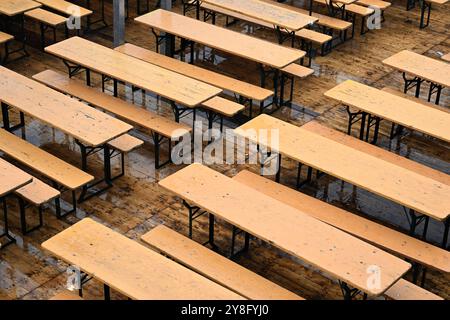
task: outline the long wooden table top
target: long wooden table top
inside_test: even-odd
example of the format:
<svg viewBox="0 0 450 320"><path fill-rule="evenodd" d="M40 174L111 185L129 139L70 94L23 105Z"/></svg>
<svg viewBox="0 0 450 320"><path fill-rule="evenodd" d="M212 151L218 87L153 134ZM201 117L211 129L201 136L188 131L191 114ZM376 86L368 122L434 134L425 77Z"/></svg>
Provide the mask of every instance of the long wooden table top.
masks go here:
<svg viewBox="0 0 450 320"><path fill-rule="evenodd" d="M281 46L273 43L223 28L178 14L164 10L158 9L142 16L135 18L136 21L152 28L196 42L246 59L279 69L299 60L305 55L304 51Z"/></svg>
<svg viewBox="0 0 450 320"><path fill-rule="evenodd" d="M401 125L408 128L424 133L450 143L450 113L439 109L425 106L423 104L362 84L352 80L346 80L323 94L328 97L338 101L343 104L353 107Z"/></svg>
<svg viewBox="0 0 450 320"><path fill-rule="evenodd" d="M38 82L21 75L4 67L0 67L0 101L16 108L32 117L40 120L51 126L60 130L69 135L90 146L99 146L131 130L133 127L128 124L108 115L54 90Z"/></svg>
<svg viewBox="0 0 450 320"><path fill-rule="evenodd" d="M47 7L59 12L63 14L70 15L77 17L84 17L92 14L93 12L90 10L83 7L77 5L73 3L62 0L35 0L38 2Z"/></svg>
<svg viewBox="0 0 450 320"><path fill-rule="evenodd" d="M46 249L59 258L72 265L78 267L84 272L130 298L138 300L170 300L225 299L240 300L242 297L202 276L111 229L89 218L85 218L41 244Z"/></svg>
<svg viewBox="0 0 450 320"><path fill-rule="evenodd" d="M0 3L0 14L3 14L9 16L13 16L24 13L26 11L34 9L39 7L42 5L37 2L30 0L1 0Z"/></svg>
<svg viewBox="0 0 450 320"><path fill-rule="evenodd" d="M188 107L195 107L199 105L222 92L220 89L205 83L141 60L79 37L73 37L45 48L45 51L59 57L113 78L133 85L139 88L152 92Z"/></svg>
<svg viewBox="0 0 450 320"><path fill-rule="evenodd" d="M444 55L440 58L443 59L445 61L450 62L450 53L448 53Z"/></svg>
<svg viewBox="0 0 450 320"><path fill-rule="evenodd" d="M4 160L0 158L0 198L32 182L33 177L11 164Z"/></svg>
<svg viewBox="0 0 450 320"><path fill-rule="evenodd" d="M450 213L450 184L446 184L445 180L423 175L408 167L390 161L389 152L377 147L378 154L364 152L364 151L336 141L319 133L315 126L322 130L327 128L315 122L311 122L301 127L293 125L268 115L260 115L234 130L236 134L246 137L255 142L261 141L259 135L260 130L270 130L266 143L270 146L271 142L270 129L278 129L279 139L279 145L278 150L281 154L321 171L350 183L394 202L441 221L449 217ZM329 128L330 134L337 131ZM386 160L382 155L386 153ZM417 164L419 168L424 166Z"/></svg>
<svg viewBox="0 0 450 320"><path fill-rule="evenodd" d="M408 50L404 50L384 60L383 63L401 71L411 74L418 77L446 87L450 87L450 65L442 61L421 55Z"/></svg>
<svg viewBox="0 0 450 320"><path fill-rule="evenodd" d="M257 0L248 0L244 1L240 0L201 0L201 2L213 5L234 12L266 22L278 27L286 29L290 31L297 31L309 25L315 24L313 23L319 19L304 14L265 2Z"/></svg>
<svg viewBox="0 0 450 320"><path fill-rule="evenodd" d="M247 232L283 250L332 275L336 278L371 295L377 296L381 294L396 282L410 268L410 264L348 234L316 219L294 208L261 193L243 184L200 164L193 164L160 181L160 185L185 200L221 218ZM368 270L369 266L377 266L381 272L380 286L375 288L368 284Z"/></svg>

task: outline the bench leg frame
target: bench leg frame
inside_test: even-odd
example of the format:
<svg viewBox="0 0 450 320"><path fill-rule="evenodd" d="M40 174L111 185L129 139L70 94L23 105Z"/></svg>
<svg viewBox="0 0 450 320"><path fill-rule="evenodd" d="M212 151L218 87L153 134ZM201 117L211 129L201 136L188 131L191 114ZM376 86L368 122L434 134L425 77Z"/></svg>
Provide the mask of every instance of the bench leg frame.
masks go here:
<svg viewBox="0 0 450 320"><path fill-rule="evenodd" d="M72 213L76 213L77 209L77 201L76 194L75 190L70 190L72 199L72 209L64 213L61 213L61 197L59 197L55 198L55 202L56 216L59 220L66 216ZM60 190L61 194L66 191L70 191L59 185L57 183L53 182L53 187L59 190Z"/></svg>
<svg viewBox="0 0 450 320"><path fill-rule="evenodd" d="M21 231L23 235L26 235L42 227L43 223L43 205L41 205L37 206L38 210L39 223L36 225L30 228L27 227L26 216L26 208L30 206L24 199L18 196L17 199L18 199L20 214L21 227Z"/></svg>
<svg viewBox="0 0 450 320"><path fill-rule="evenodd" d="M433 83L430 83L430 87L428 97L428 102L430 102L433 94L436 94L435 104L438 105L439 105L440 98L441 92L443 87L441 85Z"/></svg>
<svg viewBox="0 0 450 320"><path fill-rule="evenodd" d="M100 4L101 18L95 21L92 21L92 19L91 15L87 15L87 32L96 31L108 27L108 23L106 22L105 15L105 5L104 0L100 0L101 2ZM90 10L92 9L91 4L91 0L86 0L86 8ZM92 28L93 25L100 23L104 25L94 30Z"/></svg>
<svg viewBox="0 0 450 320"><path fill-rule="evenodd" d="M424 0L419 0L420 8L421 12L420 21L420 29L422 29L428 26L430 21L431 10L432 4ZM426 22L425 19L425 11L428 9Z"/></svg>
<svg viewBox="0 0 450 320"><path fill-rule="evenodd" d="M19 129L24 128L25 128L25 117L24 113L20 111L19 113L20 121L18 124L11 126L9 114L9 109L11 109L12 108L8 105L2 102L1 105L2 118L3 124L2 128L6 130L6 131L13 132Z"/></svg>
<svg viewBox="0 0 450 320"><path fill-rule="evenodd" d="M339 283L344 300L355 300L355 299L359 294L363 294L363 300L366 300L367 298L367 294L362 292L361 290L355 288L351 288L348 284L344 282L339 280Z"/></svg>
<svg viewBox="0 0 450 320"><path fill-rule="evenodd" d="M75 140L81 150L82 170L85 171L87 170L87 161L89 156L94 154L102 150L104 155L103 158L103 171L104 177L88 185L83 186L82 192L79 198L78 202L80 203L93 197L94 196L102 194L113 186L112 182L111 173L111 148L106 144L102 146L98 147L88 147L84 145L79 141ZM88 191L92 188L96 186L101 183L105 183L107 185L102 188L98 189L87 195Z"/></svg>
<svg viewBox="0 0 450 320"><path fill-rule="evenodd" d="M235 258L243 253L248 252L249 248L250 240L250 234L238 228L233 225L232 228L232 234L231 241L230 254L229 258L231 259ZM240 233L244 233L244 243L243 247L239 250L235 252L235 248L236 238Z"/></svg>
<svg viewBox="0 0 450 320"><path fill-rule="evenodd" d="M192 239L193 230L192 223L194 220L203 215L207 213L209 217L209 237L208 241L204 242L203 245L207 245L209 244L213 250L214 250L218 249L214 242L214 232L215 218L213 214L207 212L196 206L191 206L187 201L183 200L183 205L188 209L189 213L189 238Z"/></svg>
<svg viewBox="0 0 450 320"><path fill-rule="evenodd" d="M0 249L3 249L8 246L16 242L16 240L9 232L8 220L7 209L6 197L4 196L5 197L0 197L0 202L4 203L3 204L3 209L4 223L3 232L4 233L0 234L0 239L4 237L7 239L5 243L0 243Z"/></svg>

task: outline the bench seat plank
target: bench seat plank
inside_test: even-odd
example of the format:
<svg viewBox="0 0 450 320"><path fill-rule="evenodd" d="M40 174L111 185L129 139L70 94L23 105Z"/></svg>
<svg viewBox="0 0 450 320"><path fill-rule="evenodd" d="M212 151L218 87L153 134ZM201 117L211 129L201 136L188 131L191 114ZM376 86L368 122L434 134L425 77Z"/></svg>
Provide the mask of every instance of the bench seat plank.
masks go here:
<svg viewBox="0 0 450 320"><path fill-rule="evenodd" d="M414 284L403 279L401 279L384 293L386 297L396 300L444 300L444 299Z"/></svg>
<svg viewBox="0 0 450 320"><path fill-rule="evenodd" d="M19 189L14 192L19 195L28 201L38 206L43 204L47 202L60 196L60 191L59 191L34 177L32 182Z"/></svg>
<svg viewBox="0 0 450 320"><path fill-rule="evenodd" d="M59 15L43 9L39 8L25 12L24 16L37 20L54 27L66 23L67 20L68 19Z"/></svg>
<svg viewBox="0 0 450 320"><path fill-rule="evenodd" d="M163 225L159 225L141 237L141 239L152 247L196 272L249 299L256 300L304 300L301 297L285 289L213 251L198 243L168 228Z"/></svg>
<svg viewBox="0 0 450 320"><path fill-rule="evenodd" d="M20 138L10 133L3 129L0 129L0 150L21 163L61 185L66 187L71 190L74 190L92 181L94 177L56 157Z"/></svg>
<svg viewBox="0 0 450 320"><path fill-rule="evenodd" d="M376 296L380 295L407 272L411 265L404 261L344 232L310 216L294 208L276 200L200 164L191 164L159 182L159 185L185 200L192 205L195 205L212 214L292 255L346 283L367 293ZM367 283L367 268L371 265L378 265L383 275L380 285L377 289Z"/></svg>
<svg viewBox="0 0 450 320"><path fill-rule="evenodd" d="M82 271L119 292L132 299L141 300L189 300L206 299L213 300L217 299L238 300L244 299L235 293L159 254L135 241L89 218L85 218L42 243L42 247L68 263L79 267Z"/></svg>
<svg viewBox="0 0 450 320"><path fill-rule="evenodd" d="M115 149L125 153L131 152L133 150L143 145L144 141L128 134L125 134L115 139L110 141L108 144Z"/></svg>
<svg viewBox="0 0 450 320"><path fill-rule="evenodd" d="M292 63L294 64L291 64L280 70L283 71L281 72L287 73L296 77L300 78L304 78L314 73L314 70L310 68L298 64Z"/></svg>
<svg viewBox="0 0 450 320"><path fill-rule="evenodd" d="M8 42L14 39L14 36L11 35L4 32L0 31L0 44Z"/></svg>
<svg viewBox="0 0 450 320"><path fill-rule="evenodd" d="M444 55L441 57L444 61L450 62L450 53L448 53Z"/></svg>
<svg viewBox="0 0 450 320"><path fill-rule="evenodd" d="M374 13L373 9L355 4L349 4L345 6L345 10L351 13L361 16L366 17ZM330 0L315 0L313 1L322 5L323 5L327 6ZM332 2L334 7L338 7L337 3Z"/></svg>
<svg viewBox="0 0 450 320"><path fill-rule="evenodd" d="M189 126L174 121L150 111L144 109L133 105L121 99L106 94L93 88L87 86L79 80L71 79L66 75L50 70L46 70L33 76L34 79L56 90L76 97L87 102L96 107L112 113L145 129L153 131L158 133L165 137L171 138L175 139L192 130Z"/></svg>
<svg viewBox="0 0 450 320"><path fill-rule="evenodd" d="M127 43L116 48L115 50L142 60L190 77L232 92L254 100L263 101L272 96L273 92L267 89L262 88L209 70L180 61L176 59L159 54L150 50L139 47L129 43Z"/></svg>
<svg viewBox="0 0 450 320"><path fill-rule="evenodd" d="M302 211L311 216L382 248L408 259L411 259L423 265L445 272L450 272L450 253L447 251L377 223L370 220L324 202L254 173L244 170L233 177L233 179L271 197Z"/></svg>
<svg viewBox="0 0 450 320"><path fill-rule="evenodd" d="M245 107L244 105L237 103L221 97L215 97L203 103L202 105L208 109L209 109L215 112L223 115L227 117L231 117L235 115L239 112L243 110Z"/></svg>

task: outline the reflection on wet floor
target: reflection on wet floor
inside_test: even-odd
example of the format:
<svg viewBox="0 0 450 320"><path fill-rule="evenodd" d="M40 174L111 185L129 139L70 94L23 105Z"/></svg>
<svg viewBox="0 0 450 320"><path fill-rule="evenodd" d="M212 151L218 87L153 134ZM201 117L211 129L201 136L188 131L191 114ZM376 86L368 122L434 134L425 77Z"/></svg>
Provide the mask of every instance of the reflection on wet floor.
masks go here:
<svg viewBox="0 0 450 320"><path fill-rule="evenodd" d="M135 131L136 135L145 141L144 147L128 155L126 159L126 175L115 182L115 186L106 193L81 204L77 216L71 215L61 220L56 219L52 206L45 212L44 227L23 238L19 231L17 203L13 200L9 201L11 228L19 243L0 251L0 299L46 299L64 287L66 280L66 265L50 256L40 248L40 243L86 216L90 217L136 240L145 232L162 223L184 234L187 232L187 214L180 201L158 186L157 181L178 170L177 166L171 164L155 172L152 142L147 133ZM403 49L409 49L435 57L437 51L450 53L449 6L434 9L431 26L423 30L417 29L418 11L404 11L404 2L397 2L386 13L386 21L381 29L355 38L336 48L328 55L315 57L312 67L315 71L314 76L296 82L292 107L283 107L273 113L274 116L299 126L314 119L339 130L347 131L347 114L345 108L325 98L322 93L348 78L378 87L392 86L400 90L403 84L401 74L381 64L383 59ZM254 240L248 253L238 258L239 263L304 297L312 299L340 299L340 289L336 282L296 259L258 240ZM360 215L366 216L401 230L407 229L407 221L403 207L329 176L323 176L302 188L303 192ZM389 140L390 123L381 123L379 146L450 175L450 154L448 144L415 132L407 132L399 139ZM197 65L255 84L259 84L259 70L256 64L198 45L195 56ZM27 118L26 136L27 140L75 165L80 166L80 154L77 146L71 138L32 119ZM66 72L61 61L40 51L30 48L30 56L7 66L29 77L48 68ZM133 92L131 86L120 86L120 97L172 119L172 111L164 101L149 93ZM154 38L147 30L130 19L127 24L127 41L154 50ZM430 270L425 288L445 298L450 298L450 276ZM281 183L295 188L297 164L283 158ZM218 247L224 252L228 251L231 228L227 223L219 220L216 234ZM275 42L272 32L237 22L230 28ZM240 165L211 165L214 169L231 176L244 169L257 172L258 166ZM111 27L89 35L88 39L111 47ZM194 222L194 239L200 241L207 237L207 219L203 217ZM443 224L429 221L429 241L439 242L442 236ZM87 298L101 298L102 291L98 283L90 281L84 291ZM89 172L99 175L101 153L89 160ZM440 105L450 106L450 90L444 89ZM225 121L225 128L236 128L239 118ZM100 76L94 75L93 85L100 88ZM188 115L181 122L192 124L192 116ZM39 43L36 31L29 38ZM115 292L112 298L125 299ZM218 18L218 24L222 26L225 20ZM204 114L200 113L197 118L205 120ZM111 17L109 6L107 6L107 17ZM36 217L30 212L30 223ZM427 88L422 91L422 98L427 94ZM292 1L301 6L304 1ZM162 157L168 156L164 148ZM404 20L412 20L408 25Z"/></svg>

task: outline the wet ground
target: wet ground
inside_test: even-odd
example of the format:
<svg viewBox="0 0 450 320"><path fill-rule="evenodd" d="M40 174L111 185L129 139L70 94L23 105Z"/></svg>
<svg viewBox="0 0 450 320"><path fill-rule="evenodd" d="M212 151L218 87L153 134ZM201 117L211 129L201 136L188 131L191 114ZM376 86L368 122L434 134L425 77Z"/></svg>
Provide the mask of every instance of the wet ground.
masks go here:
<svg viewBox="0 0 450 320"><path fill-rule="evenodd" d="M128 236L135 239L161 222L182 233L187 234L187 213L179 200L157 186L157 181L181 168L171 164L157 171L153 169L154 154L151 140L144 132L135 133L146 141L144 147L130 154L126 162L126 176L116 181L115 186L106 193L81 204L79 212L62 220L56 219L51 208L45 212L45 226L24 238L20 233L16 202L9 200L11 229L18 240L17 244L0 251L0 299L46 299L62 289L66 282L65 264L55 259L40 247L42 242L86 216L91 217ZM401 90L403 81L400 73L382 65L381 61L400 50L407 49L436 58L439 52L450 53L450 6L433 8L430 26L422 30L418 29L419 9L405 11L405 2L396 0L386 13L386 19L380 30L374 30L363 36L356 34L355 38L337 47L329 55L316 57L313 62L314 76L296 82L293 107L283 107L272 115L299 126L313 119L342 131L346 131L347 115L345 108L322 96L324 92L346 79L353 79L379 88L389 85ZM300 261L256 239L251 244L251 250L237 259L237 262L308 299L341 299L340 290L337 282ZM403 207L328 176L324 176L301 190L306 193L350 211L402 230L408 226ZM448 144L415 132L408 132L403 136L390 142L387 137L391 124L382 123L380 146L443 172L450 173L450 153ZM80 166L79 150L71 138L33 119L27 118L26 136L27 140L73 164ZM258 66L254 63L214 51L214 62L202 60L204 53L212 54L210 49L198 45L196 64L258 85ZM9 68L28 76L47 69L66 71L61 61L36 49L30 48L30 57L8 64ZM144 96L138 92L133 95L129 87L121 87L120 96L171 118L172 113L168 105L151 95ZM144 27L133 23L131 18L127 23L126 41L154 50L155 46L154 36ZM430 270L425 288L448 299L450 295L450 276ZM229 225L219 220L216 228L217 244L224 253L229 250L231 229ZM273 32L255 27L249 28L243 23L238 23L230 28L275 42ZM285 159L282 164L282 184L295 187L296 163ZM85 35L90 39L107 46L112 46L111 27ZM254 171L259 169L253 165L212 165L214 169L231 176L245 168ZM194 223L194 239L200 241L207 238L207 220L205 216ZM94 299L101 298L101 285L91 280L86 286L85 297ZM430 242L439 242L442 236L443 225L432 221L428 233ZM38 36L32 22L28 22L29 37L38 49ZM99 174L100 165L99 157L90 162L89 172ZM450 89L443 89L441 105L450 106ZM93 85L100 88L100 77L96 74ZM110 5L107 0L107 20L111 22ZM234 128L238 124L227 120L226 127ZM422 98L426 97L429 89L427 85L422 91ZM291 1L298 6L305 6L301 1ZM183 122L192 123L189 115ZM125 299L115 293L112 298ZM173 11L181 11L178 3ZM136 16L132 7L131 16ZM225 21L219 18L218 25Z"/></svg>

